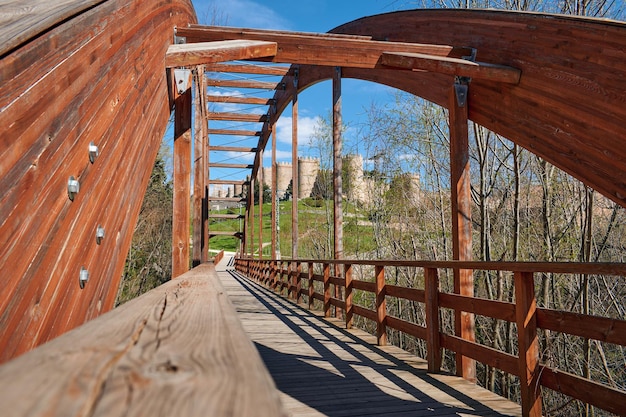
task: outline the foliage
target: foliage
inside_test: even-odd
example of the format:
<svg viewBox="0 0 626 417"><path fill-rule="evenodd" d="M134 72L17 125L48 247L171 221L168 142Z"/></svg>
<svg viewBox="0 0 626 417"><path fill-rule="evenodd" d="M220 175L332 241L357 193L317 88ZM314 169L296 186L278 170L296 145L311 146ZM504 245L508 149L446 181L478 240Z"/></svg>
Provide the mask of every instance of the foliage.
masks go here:
<svg viewBox="0 0 626 417"><path fill-rule="evenodd" d="M166 172L166 165L163 151L161 151L155 162L144 198L129 253L127 257L121 284L116 301L117 306L171 279L172 210L173 198L172 184Z"/></svg>

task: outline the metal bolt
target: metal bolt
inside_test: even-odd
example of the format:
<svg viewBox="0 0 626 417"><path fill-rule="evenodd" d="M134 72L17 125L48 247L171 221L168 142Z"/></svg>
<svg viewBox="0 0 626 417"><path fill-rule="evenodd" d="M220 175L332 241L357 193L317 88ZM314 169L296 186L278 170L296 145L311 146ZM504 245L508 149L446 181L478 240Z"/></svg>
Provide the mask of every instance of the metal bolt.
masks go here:
<svg viewBox="0 0 626 417"><path fill-rule="evenodd" d="M81 289L83 289L85 285L85 284L89 279L89 271L83 267L82 266L80 271L79 278L79 284Z"/></svg>
<svg viewBox="0 0 626 417"><path fill-rule="evenodd" d="M79 181L72 176L70 176L68 180L68 196L71 201L73 201L75 196L79 191L80 189L80 185Z"/></svg>
<svg viewBox="0 0 626 417"><path fill-rule="evenodd" d="M95 160L99 155L99 150L98 146L93 143L95 142L90 142L89 147L89 159L92 164L93 164Z"/></svg>
<svg viewBox="0 0 626 417"><path fill-rule="evenodd" d="M102 239L104 239L105 235L105 230L102 226L98 225L97 227L96 234L96 241L98 245L101 244Z"/></svg>

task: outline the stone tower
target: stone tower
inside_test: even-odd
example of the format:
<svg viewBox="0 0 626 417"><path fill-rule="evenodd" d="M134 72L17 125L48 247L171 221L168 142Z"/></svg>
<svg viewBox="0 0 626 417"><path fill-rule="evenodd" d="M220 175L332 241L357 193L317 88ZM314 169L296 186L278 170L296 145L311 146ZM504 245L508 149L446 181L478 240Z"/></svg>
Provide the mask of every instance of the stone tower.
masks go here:
<svg viewBox="0 0 626 417"><path fill-rule="evenodd" d="M343 157L343 169L345 173L343 187L344 194L349 200L363 203L366 199L365 183L363 173L363 156L356 154L351 154Z"/></svg>
<svg viewBox="0 0 626 417"><path fill-rule="evenodd" d="M298 199L306 198L310 197L319 171L319 159L300 157L298 160Z"/></svg>
<svg viewBox="0 0 626 417"><path fill-rule="evenodd" d="M277 194L279 198L283 198L287 189L292 178L292 164L285 162L277 162Z"/></svg>

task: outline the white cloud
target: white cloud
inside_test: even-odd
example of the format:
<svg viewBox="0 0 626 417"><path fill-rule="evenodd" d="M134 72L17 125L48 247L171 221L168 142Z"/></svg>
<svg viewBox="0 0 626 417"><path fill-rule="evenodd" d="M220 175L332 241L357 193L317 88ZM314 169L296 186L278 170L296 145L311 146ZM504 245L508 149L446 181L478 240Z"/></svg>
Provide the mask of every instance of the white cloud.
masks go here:
<svg viewBox="0 0 626 417"><path fill-rule="evenodd" d="M200 23L205 24L212 24L250 28L288 30L291 28L287 20L270 8L254 1L246 0L231 0L218 2L203 0L193 0Z"/></svg>
<svg viewBox="0 0 626 417"><path fill-rule="evenodd" d="M315 129L319 122L320 116L314 117L298 117L298 143L304 146L309 146L315 131ZM277 142L291 145L292 141L292 117L284 116L278 120L276 125L277 133Z"/></svg>

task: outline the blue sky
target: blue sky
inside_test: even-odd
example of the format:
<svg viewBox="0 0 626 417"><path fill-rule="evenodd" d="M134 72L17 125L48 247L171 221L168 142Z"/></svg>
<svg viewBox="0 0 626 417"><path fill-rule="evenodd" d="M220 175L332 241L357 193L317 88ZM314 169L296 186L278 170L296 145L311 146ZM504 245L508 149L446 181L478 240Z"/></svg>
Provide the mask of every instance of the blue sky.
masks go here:
<svg viewBox="0 0 626 417"><path fill-rule="evenodd" d="M307 32L326 32L342 24L362 17L404 9L413 8L410 1L394 0L362 0L358 1L338 0L290 0L255 1L251 0L193 0L199 23L250 28L283 30ZM343 79L342 84L342 103L343 121L347 128L344 137L344 154L359 151L357 143L359 127L366 120L365 111L372 102L381 103L392 98L393 90L385 86L355 80ZM306 156L317 156L309 150L307 144L320 117L327 118L332 106L332 87L330 82L323 82L308 89L299 95L298 124L299 154ZM284 112L277 125L278 161L289 161L291 152L291 107ZM238 172L223 176L218 172L211 172L211 179L223 178L236 179ZM225 155L221 153L218 158L241 160L235 155ZM270 166L270 153L266 151L264 165ZM212 154L210 160L215 161Z"/></svg>

